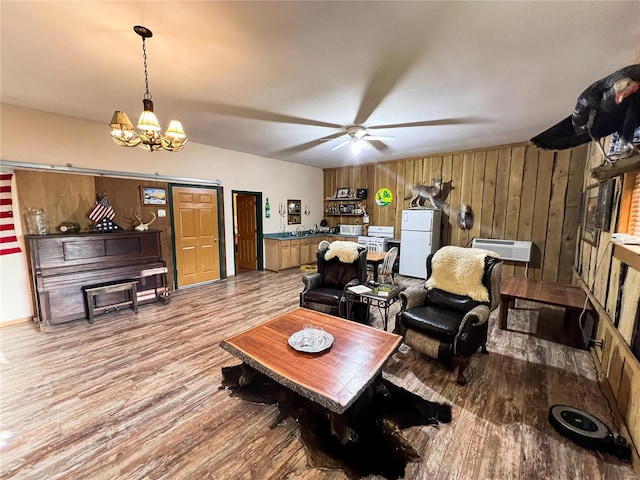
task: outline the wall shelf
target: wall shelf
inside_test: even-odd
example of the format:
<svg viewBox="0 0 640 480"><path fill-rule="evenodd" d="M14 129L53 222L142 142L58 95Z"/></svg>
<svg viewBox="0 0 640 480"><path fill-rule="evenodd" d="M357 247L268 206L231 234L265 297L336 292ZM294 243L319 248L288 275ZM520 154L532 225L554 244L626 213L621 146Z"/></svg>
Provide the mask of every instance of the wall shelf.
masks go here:
<svg viewBox="0 0 640 480"><path fill-rule="evenodd" d="M364 216L363 207L364 200L354 197L337 198L329 197L324 199L325 204L324 213L327 216Z"/></svg>
<svg viewBox="0 0 640 480"><path fill-rule="evenodd" d="M591 170L591 176L600 181L606 180L640 168L640 154L637 153L629 157L621 159L610 165L603 165L596 167Z"/></svg>

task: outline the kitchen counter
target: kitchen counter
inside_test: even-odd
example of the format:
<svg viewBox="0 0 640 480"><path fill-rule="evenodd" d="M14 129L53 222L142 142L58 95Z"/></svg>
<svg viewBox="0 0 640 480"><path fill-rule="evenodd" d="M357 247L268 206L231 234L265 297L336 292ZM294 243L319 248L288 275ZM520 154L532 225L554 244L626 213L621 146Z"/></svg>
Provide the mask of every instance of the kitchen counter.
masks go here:
<svg viewBox="0 0 640 480"><path fill-rule="evenodd" d="M268 233L263 235L265 239L287 240L291 240L309 238L325 238L323 237L332 238L346 238L357 239L359 235L345 235L330 233L306 233L297 235L293 235L290 231L285 233Z"/></svg>

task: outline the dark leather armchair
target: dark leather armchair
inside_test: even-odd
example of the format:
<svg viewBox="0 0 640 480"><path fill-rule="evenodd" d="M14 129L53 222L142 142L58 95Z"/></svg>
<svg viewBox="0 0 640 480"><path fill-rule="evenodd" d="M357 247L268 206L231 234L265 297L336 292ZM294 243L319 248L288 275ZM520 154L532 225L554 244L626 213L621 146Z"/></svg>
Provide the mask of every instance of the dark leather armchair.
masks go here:
<svg viewBox="0 0 640 480"><path fill-rule="evenodd" d="M345 289L350 286L365 283L367 279L366 258L367 250L352 243L353 248L357 248L357 258L352 263L345 263L337 257L325 260L328 249L322 249L317 252L317 272L303 276L304 289L300 294L300 306L342 317L346 317L346 301L344 295ZM368 319L368 305L355 304L353 311L354 319L365 324Z"/></svg>
<svg viewBox="0 0 640 480"><path fill-rule="evenodd" d="M495 253L479 249L447 246L428 256L426 261L427 271L427 280L423 289L408 289L400 294L401 309L396 318L396 329L403 337L406 344L431 358L450 361L458 368L457 382L462 386L467 382L463 372L469 363L471 357L480 347L483 353L487 353L486 346L489 314L499 305L501 272L501 261Z"/></svg>

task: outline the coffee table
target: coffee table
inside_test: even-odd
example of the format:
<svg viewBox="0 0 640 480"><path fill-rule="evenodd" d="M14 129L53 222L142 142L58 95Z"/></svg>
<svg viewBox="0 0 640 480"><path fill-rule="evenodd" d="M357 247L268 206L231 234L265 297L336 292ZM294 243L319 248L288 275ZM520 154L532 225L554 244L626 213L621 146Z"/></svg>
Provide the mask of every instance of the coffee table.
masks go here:
<svg viewBox="0 0 640 480"><path fill-rule="evenodd" d="M220 342L221 348L238 357L244 362L289 389L337 414L343 414L381 373L383 367L400 345L402 337L382 330L304 308L296 308ZM288 338L308 324L322 328L335 337L331 348L318 353L306 353L297 351L288 344Z"/></svg>

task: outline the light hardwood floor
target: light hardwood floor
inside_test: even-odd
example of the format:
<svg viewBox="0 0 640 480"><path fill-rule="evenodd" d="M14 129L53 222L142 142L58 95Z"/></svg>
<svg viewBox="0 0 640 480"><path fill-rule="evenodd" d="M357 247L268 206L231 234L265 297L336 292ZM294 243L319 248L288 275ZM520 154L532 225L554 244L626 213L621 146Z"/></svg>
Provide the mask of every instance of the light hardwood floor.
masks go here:
<svg viewBox="0 0 640 480"><path fill-rule="evenodd" d="M42 334L34 324L21 324L0 329L1 351L0 478L39 479L345 479L341 471L308 468L295 421L289 419L271 431L268 427L276 412L275 407L245 402L220 389L221 367L238 364L238 360L218 347L221 340L298 305L302 273L296 269L280 273L254 272L209 285L174 292L170 305L142 305L137 316L128 310L97 317L94 326L82 320L56 327L52 333ZM457 386L454 374L439 363L424 359L405 346L384 368L384 377L428 399L452 404L453 422L436 427L412 427L404 432L422 456L422 461L408 465L406 479L637 479L631 466L618 461L615 457L583 449L557 434L546 419L551 404L568 404L589 411L615 429L614 420L596 380L595 368L589 353L547 340L534 332L549 331L549 323L561 323L555 311L547 310L521 318L509 317L515 331L500 331L496 326L496 311L492 315L487 355L475 354L467 371L468 386ZM421 285L419 280L397 277L402 285ZM372 324L382 325L376 312Z"/></svg>

